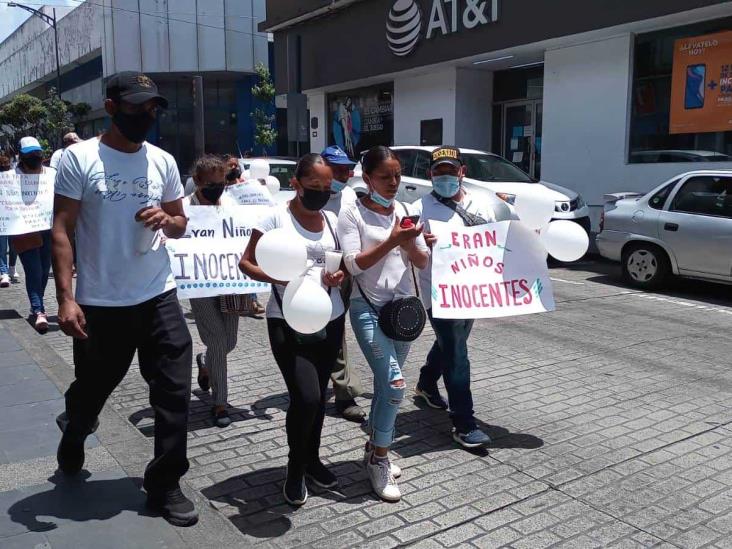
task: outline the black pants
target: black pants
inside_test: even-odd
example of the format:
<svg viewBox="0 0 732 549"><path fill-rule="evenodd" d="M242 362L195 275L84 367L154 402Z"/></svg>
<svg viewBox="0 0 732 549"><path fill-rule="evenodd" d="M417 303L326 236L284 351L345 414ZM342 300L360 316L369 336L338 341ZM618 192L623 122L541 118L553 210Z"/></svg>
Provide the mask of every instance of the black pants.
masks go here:
<svg viewBox="0 0 732 549"><path fill-rule="evenodd" d="M126 307L82 306L87 322L88 340L74 339L75 380L65 394L69 428L79 433L89 433L109 396L126 375L136 350L139 358L140 372L150 388L150 402L155 415L154 459L148 464L143 485L148 492L173 489L188 469L187 450L187 429L192 367L192 341L174 289L138 305Z"/></svg>
<svg viewBox="0 0 732 549"><path fill-rule="evenodd" d="M290 402L286 418L286 427L288 443L290 449L288 467L291 473L302 474L308 464L318 461L321 434L325 411L325 400L329 379L339 352L344 331L345 315L326 325L326 339L312 343L303 343L298 341L297 334L281 319L268 319L268 331L273 354L287 386Z"/></svg>

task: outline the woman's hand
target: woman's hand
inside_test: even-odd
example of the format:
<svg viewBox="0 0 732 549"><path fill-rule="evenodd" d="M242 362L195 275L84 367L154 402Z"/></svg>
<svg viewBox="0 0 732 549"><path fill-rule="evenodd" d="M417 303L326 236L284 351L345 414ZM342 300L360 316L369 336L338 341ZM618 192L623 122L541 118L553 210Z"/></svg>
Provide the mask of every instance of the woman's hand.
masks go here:
<svg viewBox="0 0 732 549"><path fill-rule="evenodd" d="M324 284L328 287L339 287L345 279L345 273L341 270L334 273L328 273L323 269L322 276L322 280Z"/></svg>
<svg viewBox="0 0 732 549"><path fill-rule="evenodd" d="M431 249L437 241L437 237L432 233L429 233L425 232L424 235L425 241L428 247Z"/></svg>
<svg viewBox="0 0 732 549"><path fill-rule="evenodd" d="M423 231L424 227L423 223L410 227L401 227L401 219L399 216L395 216L395 224L389 237L388 240L394 247L399 246L405 246L413 245L415 240Z"/></svg>

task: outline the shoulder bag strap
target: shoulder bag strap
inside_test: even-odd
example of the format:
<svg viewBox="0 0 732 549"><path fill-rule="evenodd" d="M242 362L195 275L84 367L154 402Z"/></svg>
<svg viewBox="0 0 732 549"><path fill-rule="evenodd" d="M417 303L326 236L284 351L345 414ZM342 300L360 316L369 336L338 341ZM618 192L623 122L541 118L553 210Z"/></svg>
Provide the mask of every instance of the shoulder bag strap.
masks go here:
<svg viewBox="0 0 732 549"><path fill-rule="evenodd" d="M414 269L414 266L410 259L409 264L413 280L414 289L415 291L416 297L420 297L419 286ZM409 212L406 206L403 202L399 201L399 203L405 211L406 216L409 216Z"/></svg>
<svg viewBox="0 0 732 549"><path fill-rule="evenodd" d="M433 190L431 194L437 201L454 211L461 219L465 226L472 227L489 223L479 215L470 213L464 208L452 200L441 196Z"/></svg>
<svg viewBox="0 0 732 549"><path fill-rule="evenodd" d="M325 212L321 212L330 232L334 241L336 247L336 251L341 251L341 248L339 240L336 233L333 229L332 225L326 213Z"/></svg>

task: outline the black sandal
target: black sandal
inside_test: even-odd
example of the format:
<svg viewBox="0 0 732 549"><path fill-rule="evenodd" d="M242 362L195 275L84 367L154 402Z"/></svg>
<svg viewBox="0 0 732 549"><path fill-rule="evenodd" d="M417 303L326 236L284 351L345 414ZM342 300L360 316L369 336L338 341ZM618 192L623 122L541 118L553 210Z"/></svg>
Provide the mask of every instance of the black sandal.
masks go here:
<svg viewBox="0 0 732 549"><path fill-rule="evenodd" d="M210 382L208 373L203 374L202 370L206 369L204 361L204 353L199 353L196 357L196 361L198 368L199 372L197 377L197 381L200 388L203 392L208 392L210 388Z"/></svg>

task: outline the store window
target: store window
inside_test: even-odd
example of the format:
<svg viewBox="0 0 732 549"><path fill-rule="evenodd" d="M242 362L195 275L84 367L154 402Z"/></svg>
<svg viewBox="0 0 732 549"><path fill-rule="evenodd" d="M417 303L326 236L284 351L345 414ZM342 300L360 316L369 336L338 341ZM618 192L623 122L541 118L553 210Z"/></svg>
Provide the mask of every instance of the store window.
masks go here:
<svg viewBox="0 0 732 549"><path fill-rule="evenodd" d="M360 158L361 153L377 145L389 146L393 144L394 135L393 114L393 82L385 84L350 90L328 95L328 141L330 145L338 145L353 159Z"/></svg>
<svg viewBox="0 0 732 549"><path fill-rule="evenodd" d="M732 85L725 83L732 72L732 17L641 35L636 38L635 47L629 155L629 163L687 163L732 162L732 124L726 125L732 118Z"/></svg>

